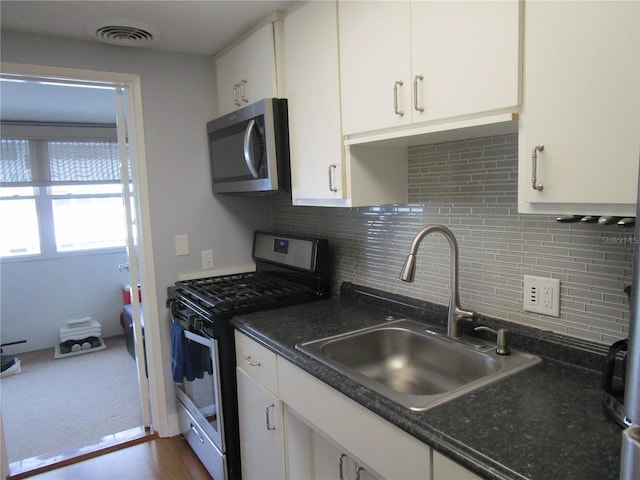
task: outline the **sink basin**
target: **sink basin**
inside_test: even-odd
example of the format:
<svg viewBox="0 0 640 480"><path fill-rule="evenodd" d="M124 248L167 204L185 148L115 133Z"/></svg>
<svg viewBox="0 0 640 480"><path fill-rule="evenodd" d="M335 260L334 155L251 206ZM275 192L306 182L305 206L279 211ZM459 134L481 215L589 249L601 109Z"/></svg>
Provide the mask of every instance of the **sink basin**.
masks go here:
<svg viewBox="0 0 640 480"><path fill-rule="evenodd" d="M540 357L512 350L511 355L503 356L495 353L495 345L476 339L455 339L429 331L426 325L412 320L400 319L380 325L314 341L296 345L297 349L390 399L412 410L426 410L540 362Z"/></svg>

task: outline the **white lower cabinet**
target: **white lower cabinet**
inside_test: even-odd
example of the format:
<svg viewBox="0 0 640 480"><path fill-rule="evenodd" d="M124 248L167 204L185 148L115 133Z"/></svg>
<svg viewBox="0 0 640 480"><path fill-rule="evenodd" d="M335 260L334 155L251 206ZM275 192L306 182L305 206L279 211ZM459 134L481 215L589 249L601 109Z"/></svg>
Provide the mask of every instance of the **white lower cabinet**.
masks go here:
<svg viewBox="0 0 640 480"><path fill-rule="evenodd" d="M242 478L247 480L256 479L284 479L283 450L283 440L281 428L282 409L281 402L275 396L253 380L239 368L237 368L238 399L240 440L241 444L241 464Z"/></svg>
<svg viewBox="0 0 640 480"><path fill-rule="evenodd" d="M330 472L333 467L333 478L340 478L336 474L339 457L344 453L360 467L375 478L398 479L431 479L430 447L388 422L282 358L278 357L278 374L280 398L286 406L287 413L285 420L288 435L293 413L319 435L331 439L334 444L339 446L338 451L322 459ZM318 465L318 459L311 457L307 461ZM288 468L292 457L290 450L287 456ZM303 459L298 458L293 464L299 466L299 462L305 463ZM297 477L292 474L289 478L324 478L322 477ZM291 448L292 443L287 436L287 448ZM349 467L345 465L343 469L345 476ZM352 470L352 476L345 478L355 479L355 474Z"/></svg>
<svg viewBox="0 0 640 480"><path fill-rule="evenodd" d="M292 410L285 406L284 412L285 424L285 433L287 457L287 476L291 479L309 479L372 480L383 478L374 474L365 466L357 461L343 448L308 425Z"/></svg>
<svg viewBox="0 0 640 480"><path fill-rule="evenodd" d="M236 331L236 350L239 416L243 479L368 480L399 479L422 480L481 480L478 476L439 453L410 435L244 335Z"/></svg>
<svg viewBox="0 0 640 480"><path fill-rule="evenodd" d="M284 479L284 438L282 424L282 404L277 395L277 376L275 355L246 336L236 332L237 382L242 478L246 480L260 479L265 480L277 480Z"/></svg>
<svg viewBox="0 0 640 480"><path fill-rule="evenodd" d="M433 470L433 480L481 480L481 477L480 477L441 454L434 450L432 458Z"/></svg>

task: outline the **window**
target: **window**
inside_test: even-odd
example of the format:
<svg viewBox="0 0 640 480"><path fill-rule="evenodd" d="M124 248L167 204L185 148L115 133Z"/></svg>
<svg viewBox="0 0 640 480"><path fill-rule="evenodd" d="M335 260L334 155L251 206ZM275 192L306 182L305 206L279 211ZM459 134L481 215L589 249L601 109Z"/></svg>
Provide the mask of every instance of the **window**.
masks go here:
<svg viewBox="0 0 640 480"><path fill-rule="evenodd" d="M7 135L3 126L0 177L0 220L3 226L3 234L0 238L0 257L13 257L33 255L50 256L62 253L121 247L126 244L126 235L118 142L113 137L113 129L100 129L102 134L97 138L82 138L86 133L73 139L47 138L35 137L31 134L24 138L13 138ZM104 139L104 130L110 134ZM91 134L96 129L87 128Z"/></svg>

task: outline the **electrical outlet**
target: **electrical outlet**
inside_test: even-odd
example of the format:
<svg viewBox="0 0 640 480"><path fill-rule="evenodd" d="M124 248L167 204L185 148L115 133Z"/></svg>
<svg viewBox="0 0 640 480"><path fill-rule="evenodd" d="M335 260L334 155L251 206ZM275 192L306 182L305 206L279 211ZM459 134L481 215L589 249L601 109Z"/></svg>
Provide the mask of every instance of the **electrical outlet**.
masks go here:
<svg viewBox="0 0 640 480"><path fill-rule="evenodd" d="M556 317L559 317L560 289L560 280L554 279L525 275L524 280L523 310Z"/></svg>
<svg viewBox="0 0 640 480"><path fill-rule="evenodd" d="M202 269L206 270L214 268L213 267L213 254L212 250L201 250Z"/></svg>

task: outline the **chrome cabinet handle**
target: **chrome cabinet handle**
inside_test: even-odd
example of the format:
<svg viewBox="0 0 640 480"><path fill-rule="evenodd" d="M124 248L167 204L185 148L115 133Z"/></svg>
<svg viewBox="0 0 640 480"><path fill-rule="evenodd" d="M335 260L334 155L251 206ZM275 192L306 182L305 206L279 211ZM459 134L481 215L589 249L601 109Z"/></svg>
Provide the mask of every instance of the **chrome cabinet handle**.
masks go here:
<svg viewBox="0 0 640 480"><path fill-rule="evenodd" d="M328 166L329 186L329 190L332 192L337 192L338 188L333 185L333 181L332 170L337 169L337 164L332 164Z"/></svg>
<svg viewBox="0 0 640 480"><path fill-rule="evenodd" d="M424 78L422 74L414 76L413 83L413 85L414 109L419 112L423 112L424 108L418 105L418 81L422 81Z"/></svg>
<svg viewBox="0 0 640 480"><path fill-rule="evenodd" d="M344 453L340 455L339 460L339 480L344 480L343 469L343 459L348 456Z"/></svg>
<svg viewBox="0 0 640 480"><path fill-rule="evenodd" d="M250 356L244 356L243 359L245 363L252 367L262 366L261 365L261 364L262 363L253 361Z"/></svg>
<svg viewBox="0 0 640 480"><path fill-rule="evenodd" d="M266 407L265 411L266 423L266 427L268 431L271 431L276 430L276 427L271 425L269 414L269 409L271 408L275 408L275 404L271 404Z"/></svg>
<svg viewBox="0 0 640 480"><path fill-rule="evenodd" d="M395 82L394 87L394 112L396 115L403 116L404 112L403 111L398 109L398 87L403 85L403 80L399 80Z"/></svg>
<svg viewBox="0 0 640 480"><path fill-rule="evenodd" d="M247 85L247 80L242 80L239 85L240 90L240 94L241 100L247 103L249 102Z"/></svg>
<svg viewBox="0 0 640 480"><path fill-rule="evenodd" d="M241 104L239 100L238 99L238 89L240 88L240 84L234 84L233 87L233 102L236 106L240 106Z"/></svg>
<svg viewBox="0 0 640 480"><path fill-rule="evenodd" d="M196 427L192 424L191 425L191 429L194 434L199 441L200 443L204 444L204 439L201 434Z"/></svg>
<svg viewBox="0 0 640 480"><path fill-rule="evenodd" d="M244 154L245 162L253 178L258 178L259 176L257 170L256 170L251 156L250 145L251 135L256 123L254 118L249 123L245 131L244 138Z"/></svg>
<svg viewBox="0 0 640 480"><path fill-rule="evenodd" d="M544 145L536 145L532 150L531 158L532 162L532 175L531 182L533 190L542 191L544 186L540 183L538 183L537 174L537 166L538 152L544 151Z"/></svg>

